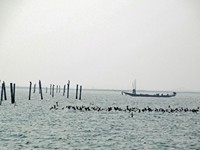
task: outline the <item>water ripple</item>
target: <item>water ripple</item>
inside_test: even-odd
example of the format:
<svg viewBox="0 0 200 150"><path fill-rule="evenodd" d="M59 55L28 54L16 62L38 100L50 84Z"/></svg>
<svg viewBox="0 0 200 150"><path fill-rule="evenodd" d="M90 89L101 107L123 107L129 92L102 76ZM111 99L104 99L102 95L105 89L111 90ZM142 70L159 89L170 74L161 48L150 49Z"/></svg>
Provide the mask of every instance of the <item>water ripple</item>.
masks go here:
<svg viewBox="0 0 200 150"><path fill-rule="evenodd" d="M38 95L34 95L31 101L27 101L27 91L22 91L18 90L17 106L12 105L7 101L3 101L2 106L0 106L0 149L3 150L12 149L16 150L25 149L80 149L159 149L200 149L200 113L195 114L191 113L135 113L132 118L128 112L109 112L105 111L97 112L93 111L87 112L62 110L61 108L67 105L80 106L84 105L89 106L101 106L102 108L106 108L110 106L115 106L124 107L128 106L142 108L149 106L152 108L160 107L164 108L168 108L169 105L173 107L186 107L195 108L200 105L200 95L189 93L178 94L176 98L168 99L156 99L152 98L148 99L142 98L135 98L122 96L117 92L100 92L88 91L84 93L83 100L79 101L72 98L68 99L58 94L54 99L48 95L44 95L45 99L41 101ZM55 102L59 103L59 110L50 110L48 109L56 103Z"/></svg>

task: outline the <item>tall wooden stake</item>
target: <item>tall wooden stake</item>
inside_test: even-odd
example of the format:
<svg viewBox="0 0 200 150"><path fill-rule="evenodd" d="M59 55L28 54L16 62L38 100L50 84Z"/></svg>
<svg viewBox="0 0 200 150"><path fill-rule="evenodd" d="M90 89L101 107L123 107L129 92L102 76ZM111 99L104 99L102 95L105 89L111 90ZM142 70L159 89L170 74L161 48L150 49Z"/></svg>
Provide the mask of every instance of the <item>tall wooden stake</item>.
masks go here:
<svg viewBox="0 0 200 150"><path fill-rule="evenodd" d="M50 86L50 94L51 96L52 87L51 83Z"/></svg>
<svg viewBox="0 0 200 150"><path fill-rule="evenodd" d="M30 82L29 91L29 100L31 100L31 94L32 82Z"/></svg>
<svg viewBox="0 0 200 150"><path fill-rule="evenodd" d="M40 88L40 84L38 85L39 87L39 95L41 93Z"/></svg>
<svg viewBox="0 0 200 150"><path fill-rule="evenodd" d="M34 88L33 93L37 92L36 91L36 84L34 84Z"/></svg>
<svg viewBox="0 0 200 150"><path fill-rule="evenodd" d="M82 84L80 87L79 100L81 100L82 92Z"/></svg>
<svg viewBox="0 0 200 150"><path fill-rule="evenodd" d="M69 92L70 84L70 80L68 80L67 89L67 98L69 98Z"/></svg>
<svg viewBox="0 0 200 150"><path fill-rule="evenodd" d="M14 104L15 102L15 82L14 84L10 83L10 87L11 99L11 104Z"/></svg>
<svg viewBox="0 0 200 150"><path fill-rule="evenodd" d="M3 99L3 92L4 92L3 88L3 84L2 82L1 91L1 102Z"/></svg>
<svg viewBox="0 0 200 150"><path fill-rule="evenodd" d="M63 97L65 95L66 85L64 85L63 92Z"/></svg>
<svg viewBox="0 0 200 150"><path fill-rule="evenodd" d="M13 89L13 100L15 104L15 84L14 82Z"/></svg>
<svg viewBox="0 0 200 150"><path fill-rule="evenodd" d="M3 85L2 83L1 90L1 94L0 105L2 104L3 96Z"/></svg>
<svg viewBox="0 0 200 150"><path fill-rule="evenodd" d="M3 87L4 95L4 99L7 100L6 92L6 88L4 80L3 82L4 86Z"/></svg>
<svg viewBox="0 0 200 150"><path fill-rule="evenodd" d="M52 93L52 97L54 97L54 86L56 85L53 85Z"/></svg>
<svg viewBox="0 0 200 150"><path fill-rule="evenodd" d="M10 87L11 99L11 105L13 102L13 92L12 83L10 83Z"/></svg>
<svg viewBox="0 0 200 150"><path fill-rule="evenodd" d="M75 97L77 100L78 96L78 83L76 86L76 97Z"/></svg>
<svg viewBox="0 0 200 150"><path fill-rule="evenodd" d="M39 79L39 89L41 97L41 100L43 100L42 89L41 81Z"/></svg>

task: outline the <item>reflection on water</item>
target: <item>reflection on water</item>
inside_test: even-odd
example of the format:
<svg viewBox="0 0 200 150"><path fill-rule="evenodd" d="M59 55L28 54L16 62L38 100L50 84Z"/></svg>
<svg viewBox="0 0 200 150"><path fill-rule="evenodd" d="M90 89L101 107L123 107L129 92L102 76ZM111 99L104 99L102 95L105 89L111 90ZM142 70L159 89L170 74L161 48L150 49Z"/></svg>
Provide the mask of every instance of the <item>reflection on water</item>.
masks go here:
<svg viewBox="0 0 200 150"><path fill-rule="evenodd" d="M132 118L130 113L122 111L79 111L66 109L62 109L63 107L68 105L75 106L88 106L92 107L97 106L104 108L117 106L116 107L126 108L126 106L133 107L142 108L146 107L167 109L168 107L177 108L183 107L194 108L200 107L200 94L196 93L178 93L175 98L135 98L121 95L120 92L102 91L83 91L82 101L74 99L74 93L70 93L72 98L68 99L60 94L56 94L53 99L48 93L44 95L44 100L40 100L39 94L32 95L32 100L28 101L28 90L22 89L16 89L16 98L17 106L11 105L9 96L7 101L3 101L0 107L0 149L56 149L200 149L200 113L185 112L173 113L149 112L133 113ZM58 102L58 109L49 109Z"/></svg>

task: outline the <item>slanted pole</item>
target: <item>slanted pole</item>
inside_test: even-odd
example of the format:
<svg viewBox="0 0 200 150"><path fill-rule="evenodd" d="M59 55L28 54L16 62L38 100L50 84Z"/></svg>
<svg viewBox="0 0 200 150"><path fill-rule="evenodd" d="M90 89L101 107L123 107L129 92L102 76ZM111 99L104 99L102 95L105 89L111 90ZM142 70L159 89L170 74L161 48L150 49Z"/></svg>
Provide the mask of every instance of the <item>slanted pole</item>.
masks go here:
<svg viewBox="0 0 200 150"><path fill-rule="evenodd" d="M4 100L7 100L6 92L6 88L5 83L3 80L4 87L3 85L4 96Z"/></svg>
<svg viewBox="0 0 200 150"><path fill-rule="evenodd" d="M43 100L42 87L40 79L39 82L39 89L41 97L41 100Z"/></svg>
<svg viewBox="0 0 200 150"><path fill-rule="evenodd" d="M30 80L29 92L29 100L31 100L31 94L32 82Z"/></svg>
<svg viewBox="0 0 200 150"><path fill-rule="evenodd" d="M77 100L78 96L78 83L76 86L76 97L75 97Z"/></svg>
<svg viewBox="0 0 200 150"><path fill-rule="evenodd" d="M1 105L3 98L3 84L2 82L1 90L1 94L0 105Z"/></svg>
<svg viewBox="0 0 200 150"><path fill-rule="evenodd" d="M3 88L3 84L2 82L1 91L1 102L3 99L3 92L4 92Z"/></svg>

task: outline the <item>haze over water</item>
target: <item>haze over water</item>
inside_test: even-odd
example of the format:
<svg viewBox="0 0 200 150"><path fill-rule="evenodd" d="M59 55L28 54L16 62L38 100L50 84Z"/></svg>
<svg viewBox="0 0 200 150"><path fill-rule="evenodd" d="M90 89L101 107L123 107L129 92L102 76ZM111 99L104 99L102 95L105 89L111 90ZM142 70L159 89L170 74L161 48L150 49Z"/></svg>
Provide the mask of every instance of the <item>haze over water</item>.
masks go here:
<svg viewBox="0 0 200 150"><path fill-rule="evenodd" d="M35 81L42 80L48 87L53 81L62 86L66 80L82 84L85 88L108 89L130 89L133 81L137 79L137 85L138 89L147 90L170 90L199 91L200 87L200 71L199 67L200 61L200 12L199 8L200 4L199 0L150 0L128 0L124 1L120 0L66 0L22 0L18 1L6 0L0 0L0 57L0 70L1 80L9 82L14 82L19 86L27 86L28 81Z"/></svg>
<svg viewBox="0 0 200 150"><path fill-rule="evenodd" d="M2 101L0 108L0 150L23 149L143 149L200 149L200 127L199 112L191 112L200 108L200 94L195 92L200 92L200 27L200 0L194 0L86 0L0 0L0 82L5 81L7 86L11 83L16 83L16 104L10 105L10 96L8 87L7 91L8 101ZM42 80L42 86L47 88L51 84L64 85L70 80L71 85L70 100L56 92L54 99L43 91L44 99L40 100L39 94L32 94L32 99L28 101L28 88L18 88L29 86L29 81L33 82ZM177 91L176 97L170 98L135 98L121 95L121 90L132 89L132 82L137 78L137 90L155 91ZM82 100L75 100L73 90L75 83L83 86ZM95 107L102 108L102 111L83 111L68 109L68 106L83 106L89 108ZM168 109L191 110L186 112L156 112L157 108ZM136 112L130 113L124 110L128 107L138 108ZM155 111L149 112L139 112L140 109L151 107ZM114 89L115 91L99 91L85 89ZM110 111L110 107L120 107L122 111Z"/></svg>

